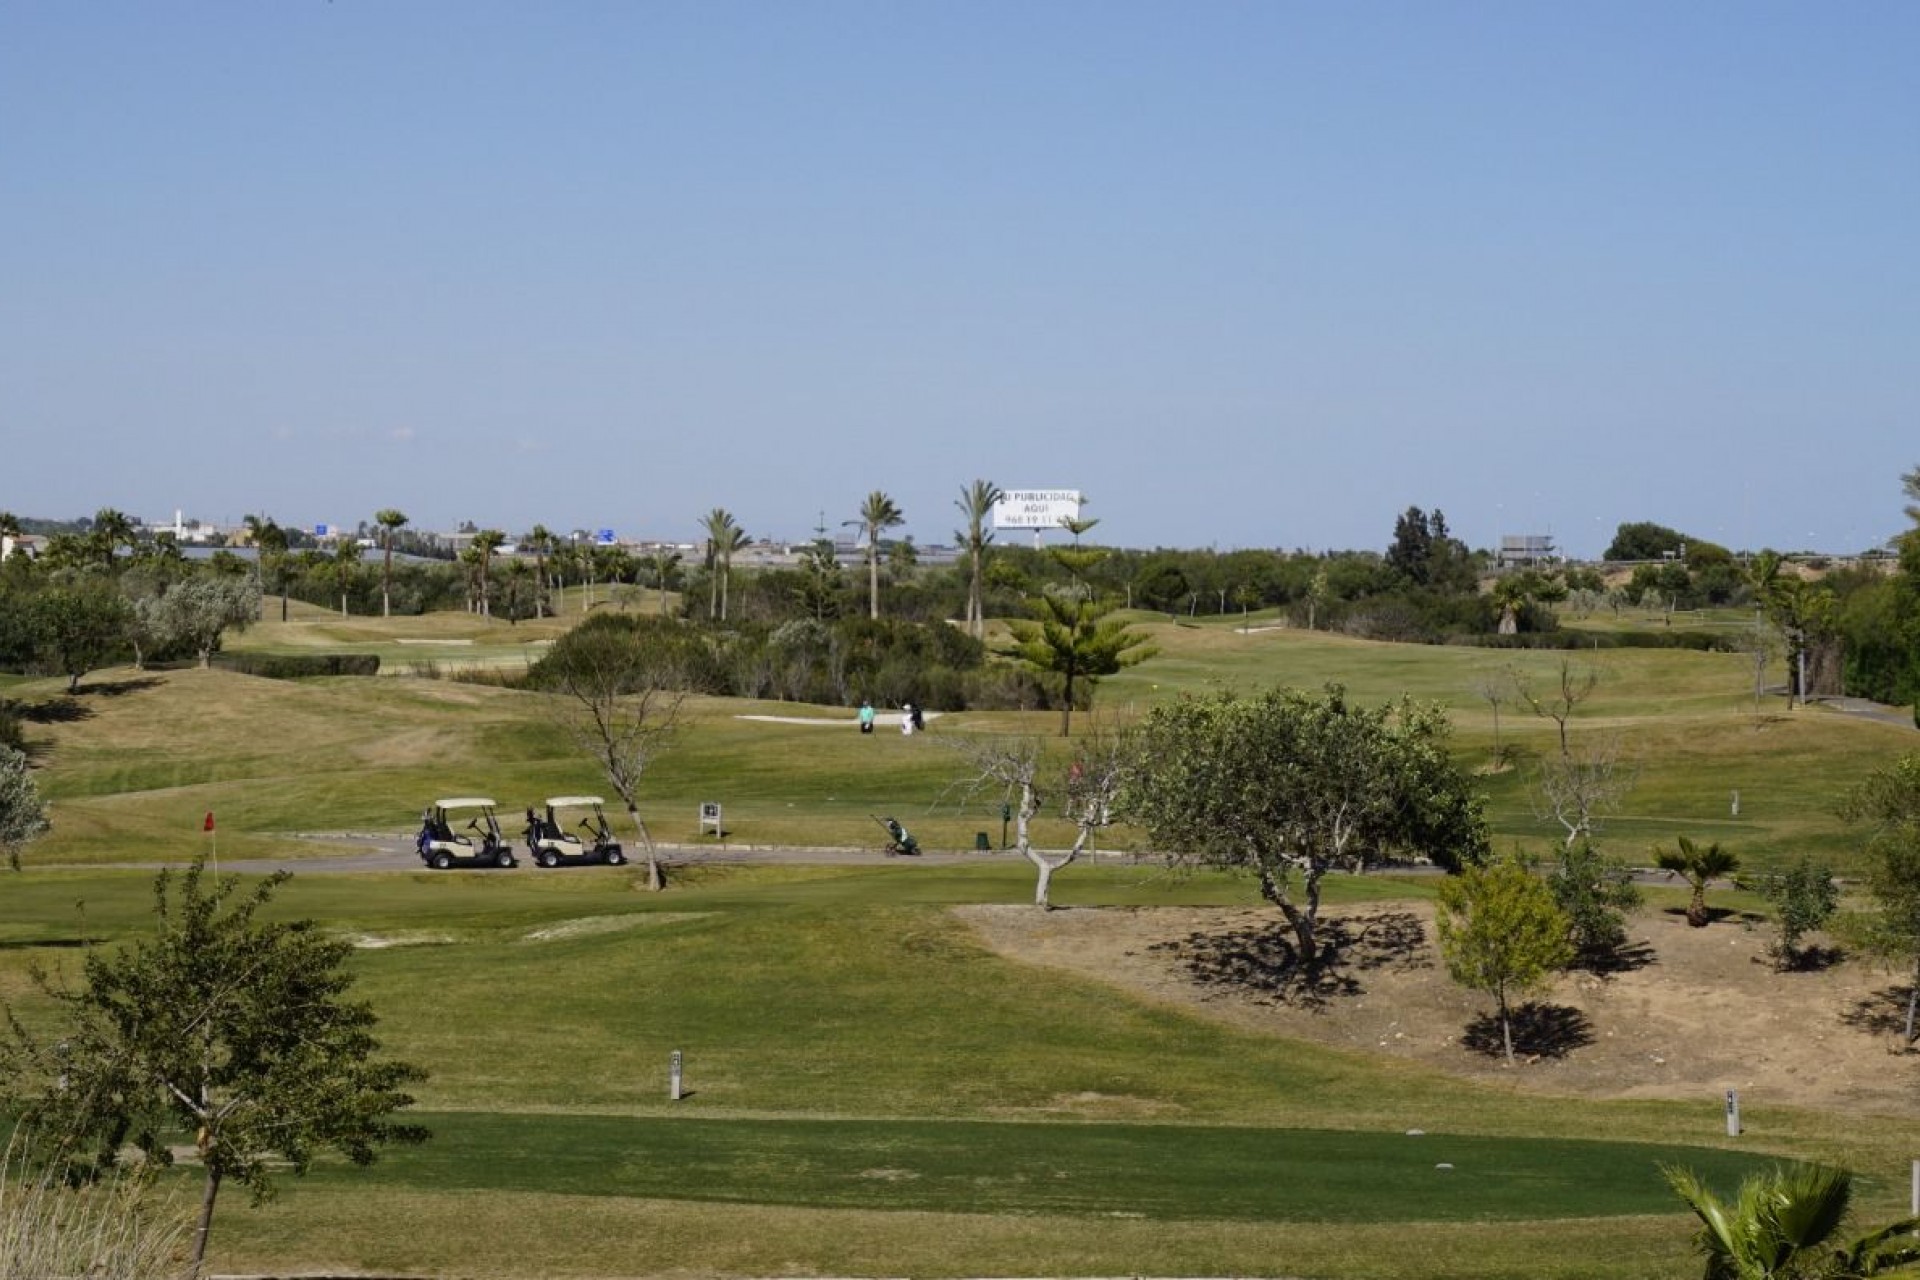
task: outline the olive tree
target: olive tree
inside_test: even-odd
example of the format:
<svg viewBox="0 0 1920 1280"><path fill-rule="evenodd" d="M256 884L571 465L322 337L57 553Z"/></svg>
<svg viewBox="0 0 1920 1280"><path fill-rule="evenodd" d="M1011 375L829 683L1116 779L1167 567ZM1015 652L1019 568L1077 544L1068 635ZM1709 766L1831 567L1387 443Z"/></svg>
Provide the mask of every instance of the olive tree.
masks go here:
<svg viewBox="0 0 1920 1280"><path fill-rule="evenodd" d="M229 1179L250 1189L256 1202L270 1197L283 1167L303 1175L318 1152L330 1149L363 1166L386 1144L424 1141L427 1131L390 1118L413 1103L403 1088L426 1077L418 1067L380 1056L371 1006L350 999L352 942L324 935L313 921L269 922L260 917L289 874L272 875L245 892L236 878L210 884L201 859L182 872L162 871L155 884L155 928L117 948L89 951L77 990L41 982L63 1015L52 1038L41 1038L11 1017L15 1099L35 1133L61 1145L75 1172L104 1172L133 1148L155 1165L172 1163L172 1142L185 1131L204 1173L192 1257L196 1275L204 1258L219 1191Z"/></svg>
<svg viewBox="0 0 1920 1280"><path fill-rule="evenodd" d="M1154 708L1141 724L1141 771L1125 793L1127 811L1174 860L1241 868L1256 875L1262 896L1279 909L1293 930L1302 967L1315 964L1322 879L1334 867L1361 870L1376 860L1396 855L1422 856L1450 869L1482 859L1487 846L1482 800L1447 753L1449 723L1440 707L1406 700L1376 709L1354 705L1338 684L1317 695L1293 689L1274 689L1249 697L1224 692ZM1302 886L1297 900L1291 883L1296 873Z"/></svg>
<svg viewBox="0 0 1920 1280"><path fill-rule="evenodd" d="M243 630L256 618L262 601L256 580L202 574L176 584L156 598L151 608L157 629L171 640L190 644L202 668L208 667L227 629Z"/></svg>
<svg viewBox="0 0 1920 1280"><path fill-rule="evenodd" d="M21 849L48 829L46 809L31 774L28 760L24 753L0 743L0 848L12 868L18 871Z"/></svg>
<svg viewBox="0 0 1920 1280"><path fill-rule="evenodd" d="M29 622L41 661L69 678L68 693L78 692L81 677L122 655L129 645L134 623L133 607L114 583L107 579L95 577L43 588L29 597L32 612Z"/></svg>

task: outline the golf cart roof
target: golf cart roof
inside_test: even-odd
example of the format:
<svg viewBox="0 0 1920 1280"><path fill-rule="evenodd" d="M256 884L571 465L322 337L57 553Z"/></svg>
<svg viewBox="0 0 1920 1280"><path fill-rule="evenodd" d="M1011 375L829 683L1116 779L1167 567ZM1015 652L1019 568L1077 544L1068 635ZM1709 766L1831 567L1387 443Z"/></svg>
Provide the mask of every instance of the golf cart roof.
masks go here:
<svg viewBox="0 0 1920 1280"><path fill-rule="evenodd" d="M589 807L603 805L603 798L598 796L573 795L552 797L547 799L546 804L551 808L572 807Z"/></svg>
<svg viewBox="0 0 1920 1280"><path fill-rule="evenodd" d="M458 797L435 801L435 807L447 810L481 807L488 808L496 808L496 803L493 799L474 797Z"/></svg>

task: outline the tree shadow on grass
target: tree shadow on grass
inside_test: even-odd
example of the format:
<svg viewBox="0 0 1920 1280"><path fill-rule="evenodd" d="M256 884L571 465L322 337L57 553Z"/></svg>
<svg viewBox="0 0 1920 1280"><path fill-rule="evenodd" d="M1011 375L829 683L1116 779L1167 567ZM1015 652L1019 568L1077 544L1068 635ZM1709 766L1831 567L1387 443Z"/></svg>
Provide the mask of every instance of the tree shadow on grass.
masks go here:
<svg viewBox="0 0 1920 1280"><path fill-rule="evenodd" d="M77 692L88 696L107 697L117 697L159 686L165 682L156 677L148 676L121 680L93 682L81 685Z"/></svg>
<svg viewBox="0 0 1920 1280"><path fill-rule="evenodd" d="M1593 1044L1595 1040L1591 1022L1583 1012L1571 1007L1538 1002L1528 1002L1511 1009L1513 1045L1516 1054L1534 1058L1563 1058L1575 1050ZM1486 1014L1468 1023L1461 1042L1469 1049L1487 1056L1504 1057L1505 1050L1500 1021L1497 1014Z"/></svg>
<svg viewBox="0 0 1920 1280"><path fill-rule="evenodd" d="M1195 932L1148 948L1169 953L1180 962L1194 982L1219 994L1233 994L1262 1003L1317 1008L1332 1000L1365 994L1360 975L1373 970L1412 970L1431 966L1424 927L1418 916L1408 912L1386 911L1319 922L1319 949L1313 965L1302 966L1293 932L1282 920L1220 932Z"/></svg>
<svg viewBox="0 0 1920 1280"><path fill-rule="evenodd" d="M96 713L73 696L63 695L36 702L10 700L0 701L0 711L29 723L40 724L70 723L90 718Z"/></svg>
<svg viewBox="0 0 1920 1280"><path fill-rule="evenodd" d="M1907 1010L1913 989L1910 985L1891 985L1859 1000L1840 1018L1844 1024L1869 1033L1895 1037L1896 1043L1893 1052L1913 1054L1920 1051L1920 1047L1905 1041Z"/></svg>

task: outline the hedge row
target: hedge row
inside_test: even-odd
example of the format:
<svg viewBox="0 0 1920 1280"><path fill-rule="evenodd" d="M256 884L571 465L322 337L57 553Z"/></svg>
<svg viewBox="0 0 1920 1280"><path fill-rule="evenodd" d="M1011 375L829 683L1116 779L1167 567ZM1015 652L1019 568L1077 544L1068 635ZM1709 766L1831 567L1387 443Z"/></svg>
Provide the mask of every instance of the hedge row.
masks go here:
<svg viewBox="0 0 1920 1280"><path fill-rule="evenodd" d="M214 656L214 665L243 674L275 679L294 679L323 676L373 676L379 672L380 656L369 654L317 654L283 655L256 653L223 653Z"/></svg>

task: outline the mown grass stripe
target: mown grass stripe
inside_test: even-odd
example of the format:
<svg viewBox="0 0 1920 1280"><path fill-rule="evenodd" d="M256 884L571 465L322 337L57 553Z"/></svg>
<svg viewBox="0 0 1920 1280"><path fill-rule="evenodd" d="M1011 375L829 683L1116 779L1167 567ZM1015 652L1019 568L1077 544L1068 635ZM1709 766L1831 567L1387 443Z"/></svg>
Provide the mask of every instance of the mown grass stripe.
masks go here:
<svg viewBox="0 0 1920 1280"><path fill-rule="evenodd" d="M315 1175L364 1179L414 1190L502 1190L826 1208L1269 1222L1509 1221L1672 1212L1673 1200L1657 1168L1662 1163L1688 1164L1715 1182L1730 1183L1760 1162L1746 1153L1685 1146L1581 1140L1240 1127L786 1119L689 1119L551 1114L440 1113L419 1117L435 1131L427 1146L393 1152L370 1169Z"/></svg>

